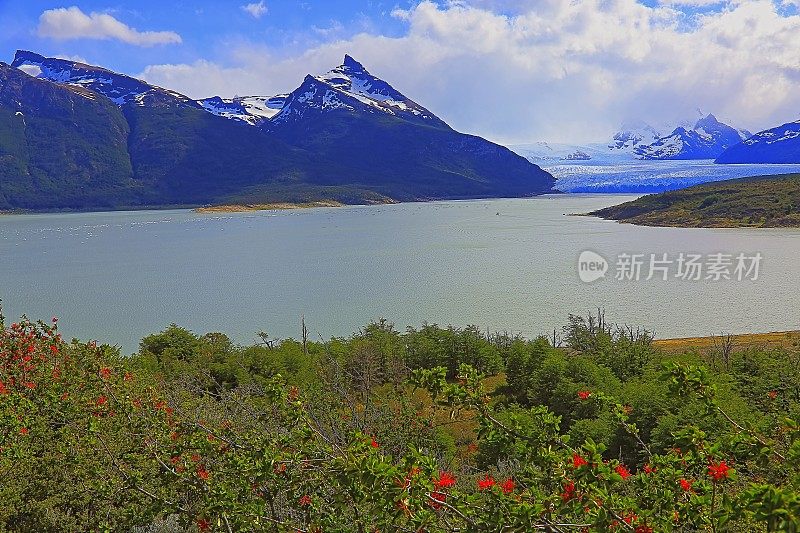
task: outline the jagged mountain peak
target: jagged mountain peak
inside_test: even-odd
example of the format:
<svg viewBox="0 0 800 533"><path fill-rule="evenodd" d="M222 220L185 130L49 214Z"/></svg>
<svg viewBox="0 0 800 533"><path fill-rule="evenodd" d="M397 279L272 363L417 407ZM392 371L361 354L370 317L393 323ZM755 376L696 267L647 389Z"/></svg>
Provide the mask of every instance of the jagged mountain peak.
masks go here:
<svg viewBox="0 0 800 533"><path fill-rule="evenodd" d="M325 74L314 76L309 74L304 79L301 85L290 94L283 109L272 120L276 123L283 123L301 118L309 111L320 112L345 109L350 112L383 113L405 120L450 129L445 123L428 110L402 94L387 82L371 74L364 66L349 55L345 55L343 63Z"/></svg>
<svg viewBox="0 0 800 533"><path fill-rule="evenodd" d="M348 54L345 54L342 65L338 68L346 69L354 71L367 72L363 65Z"/></svg>
<svg viewBox="0 0 800 533"><path fill-rule="evenodd" d="M681 125L676 128L668 135L660 137L650 144L641 144L634 149L634 153L641 159L712 159L717 157L728 148L741 142L751 135L747 130L738 130L729 125L719 121L715 115L710 114L701 116L693 125Z"/></svg>

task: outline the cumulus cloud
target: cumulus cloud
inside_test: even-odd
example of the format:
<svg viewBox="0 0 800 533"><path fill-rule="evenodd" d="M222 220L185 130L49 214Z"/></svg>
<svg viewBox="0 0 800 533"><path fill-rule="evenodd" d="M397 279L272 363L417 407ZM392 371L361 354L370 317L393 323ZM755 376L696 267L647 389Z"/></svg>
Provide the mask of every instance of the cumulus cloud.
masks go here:
<svg viewBox="0 0 800 533"><path fill-rule="evenodd" d="M267 13L268 9L263 0L257 3L251 3L241 6L241 9L257 19L262 17L263 15Z"/></svg>
<svg viewBox="0 0 800 533"><path fill-rule="evenodd" d="M62 40L83 39L116 40L138 46L149 46L165 44L181 43L181 36L171 31L139 31L127 25L108 14L93 12L89 14L84 13L78 6L67 8L57 8L44 11L40 16L37 30L38 36Z"/></svg>
<svg viewBox="0 0 800 533"><path fill-rule="evenodd" d="M528 142L538 140L577 142L607 139L620 123L640 119L655 123L675 122L696 116L697 107L713 113L741 127L757 130L799 118L800 109L800 14L783 15L771 0L738 0L719 10L692 14L672 5L647 6L632 0L506 0L502 11L487 1L479 4L422 2L407 10L394 10L393 15L408 26L402 37L388 37L367 32L317 45L294 57L278 59L263 47L241 46L228 62L151 66L143 74L148 80L196 96L286 92L296 87L306 73L320 73L338 64L344 52L353 55L375 74L388 81L458 129L504 142Z"/></svg>

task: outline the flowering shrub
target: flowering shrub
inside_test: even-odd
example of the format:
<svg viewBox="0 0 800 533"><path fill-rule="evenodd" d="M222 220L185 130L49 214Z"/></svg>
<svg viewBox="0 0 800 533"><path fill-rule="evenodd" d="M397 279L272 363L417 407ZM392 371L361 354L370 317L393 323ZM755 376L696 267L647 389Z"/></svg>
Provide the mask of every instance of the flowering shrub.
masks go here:
<svg viewBox="0 0 800 533"><path fill-rule="evenodd" d="M176 520L189 531L366 531L629 531L634 532L795 530L800 522L799 425L786 416L768 432L736 420L718 400L718 391L702 368L675 363L665 367L663 376L676 402L697 401L703 408L674 432L670 446L654 450L632 418L636 410L601 391L582 388L572 394L582 407L610 418L638 446L636 455L625 461L608 457L606 446L588 438L578 443L562 430L561 418L542 406L505 410L484 389L484 377L471 366L461 365L451 380L452 368L418 368L398 397L371 396L361 389L337 395L303 390L277 376L221 388L195 376L168 380L136 359L122 359L112 348L62 340L55 325L23 320L7 328L0 317L0 524L11 531L122 530ZM431 438L436 424L466 420L475 425L476 454L455 462ZM428 397L428 412L407 411L404 398ZM373 408L382 401L393 415L383 426ZM483 465L486 449L498 460ZM721 427L715 434L701 428Z"/></svg>

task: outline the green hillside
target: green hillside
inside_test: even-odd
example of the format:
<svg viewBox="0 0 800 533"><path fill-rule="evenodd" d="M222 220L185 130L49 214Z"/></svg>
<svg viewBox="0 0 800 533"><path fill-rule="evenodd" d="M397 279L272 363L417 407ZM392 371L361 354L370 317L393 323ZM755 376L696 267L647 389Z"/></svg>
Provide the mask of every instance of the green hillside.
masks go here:
<svg viewBox="0 0 800 533"><path fill-rule="evenodd" d="M645 196L636 200L596 211L589 214L603 218L641 225L685 227L800 227L800 174L754 177L710 183L679 190Z"/></svg>

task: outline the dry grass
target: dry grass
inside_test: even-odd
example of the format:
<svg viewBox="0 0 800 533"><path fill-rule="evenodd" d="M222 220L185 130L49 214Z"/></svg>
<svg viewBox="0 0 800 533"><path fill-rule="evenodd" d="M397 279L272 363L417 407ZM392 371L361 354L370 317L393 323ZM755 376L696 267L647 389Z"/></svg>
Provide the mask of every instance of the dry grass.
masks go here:
<svg viewBox="0 0 800 533"><path fill-rule="evenodd" d="M737 349L748 348L785 348L798 346L800 342L800 331L788 331L784 332L777 332L733 335L733 343ZM714 337L709 336L705 337L695 337L671 339L660 339L653 342L655 346L667 352L675 353L689 351L707 351L715 348Z"/></svg>
<svg viewBox="0 0 800 533"><path fill-rule="evenodd" d="M323 207L340 207L346 204L332 200L322 200L316 201L299 203L281 202L258 204L227 205L211 206L196 208L195 211L199 213L239 212L257 211L266 210L277 210L300 209Z"/></svg>

